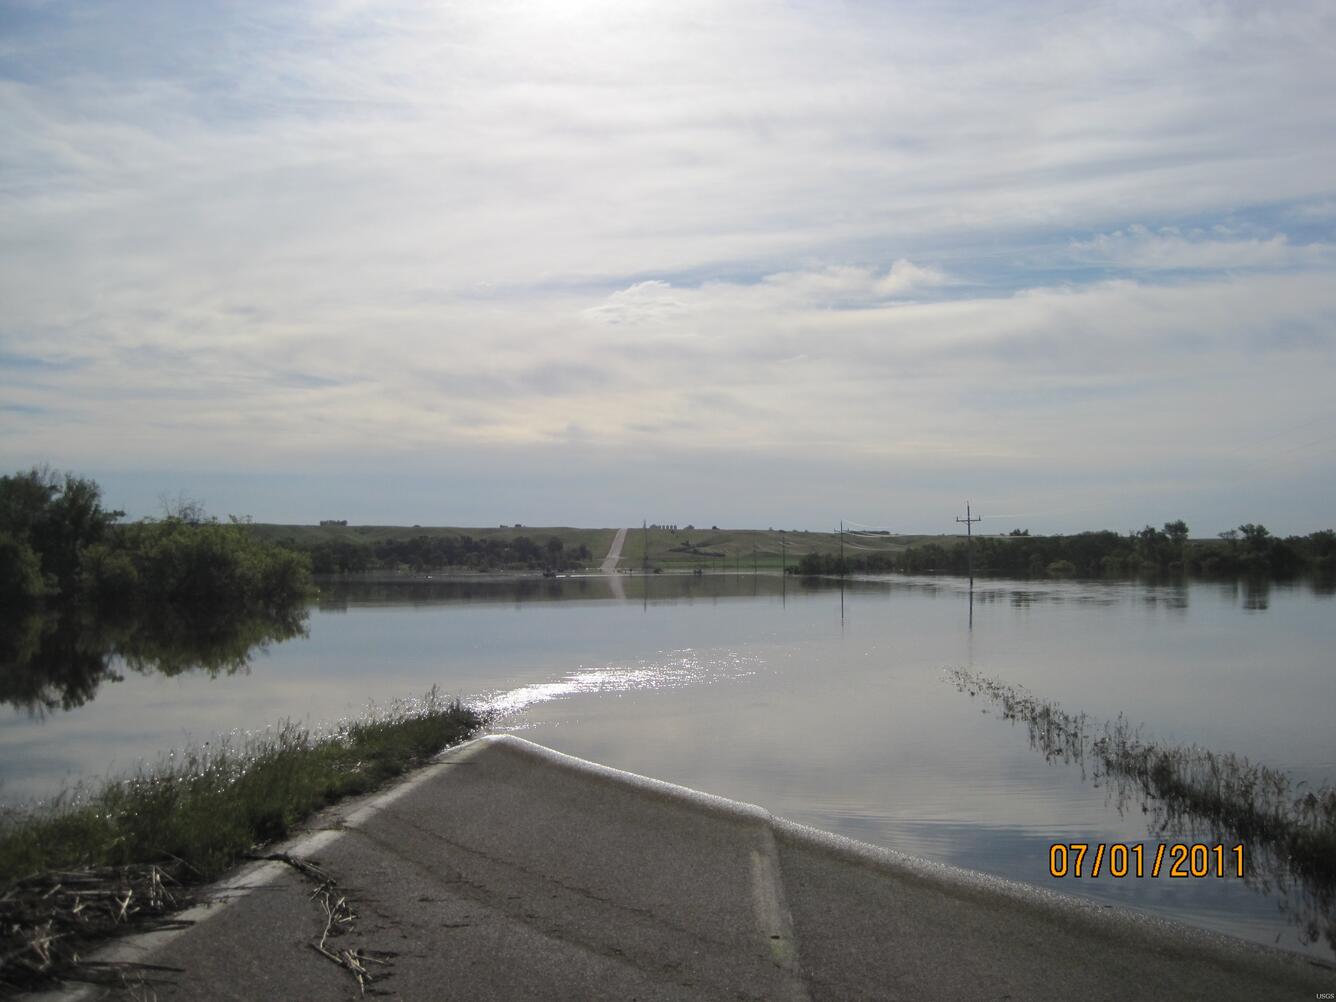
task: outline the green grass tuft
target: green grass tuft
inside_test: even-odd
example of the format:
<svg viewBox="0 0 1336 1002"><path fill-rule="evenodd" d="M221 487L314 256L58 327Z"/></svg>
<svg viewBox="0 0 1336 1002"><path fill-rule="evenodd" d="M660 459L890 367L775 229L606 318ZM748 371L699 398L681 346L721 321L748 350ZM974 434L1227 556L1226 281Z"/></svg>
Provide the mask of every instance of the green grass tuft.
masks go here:
<svg viewBox="0 0 1336 1002"><path fill-rule="evenodd" d="M0 891L42 872L156 863L168 868L177 879L190 882L213 880L257 845L285 837L295 824L315 811L342 798L370 791L452 744L471 736L485 721L479 713L457 702L442 701L434 692L418 704L400 704L384 714L353 721L334 732L318 736L292 723L241 744L191 750L69 803L28 812L12 812L0 827Z"/></svg>

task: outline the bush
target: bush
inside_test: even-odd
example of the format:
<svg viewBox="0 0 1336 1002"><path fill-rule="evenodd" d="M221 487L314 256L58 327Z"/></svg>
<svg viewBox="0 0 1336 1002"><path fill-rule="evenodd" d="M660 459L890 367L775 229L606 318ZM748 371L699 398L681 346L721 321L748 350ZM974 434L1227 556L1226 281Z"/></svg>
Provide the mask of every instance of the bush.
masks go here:
<svg viewBox="0 0 1336 1002"><path fill-rule="evenodd" d="M146 522L123 528L118 543L132 563L142 601L189 610L221 607L250 611L281 608L299 600L307 593L310 562L304 555L257 541L245 523L188 522L176 517L157 522Z"/></svg>

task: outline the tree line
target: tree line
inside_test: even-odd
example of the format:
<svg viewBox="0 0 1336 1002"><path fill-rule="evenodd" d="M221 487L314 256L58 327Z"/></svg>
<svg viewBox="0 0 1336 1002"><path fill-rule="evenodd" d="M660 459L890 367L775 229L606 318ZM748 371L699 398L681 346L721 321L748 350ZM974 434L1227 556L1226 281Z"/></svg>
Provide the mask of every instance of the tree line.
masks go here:
<svg viewBox="0 0 1336 1002"><path fill-rule="evenodd" d="M310 579L309 560L303 555L256 539L245 521L208 519L196 505L187 505L161 519L120 524L123 512L102 508L100 488L92 479L37 468L0 479L0 602L6 609L93 610L103 614L171 610L193 614L260 614L285 609L308 594Z"/></svg>
<svg viewBox="0 0 1336 1002"><path fill-rule="evenodd" d="M1221 534L1216 540L1190 540L1188 525L1180 519L1158 528L1148 526L1125 535L1106 530L1054 536L1034 536L1018 531L1003 537L976 537L973 541L973 567L975 574L1017 577L1113 577L1146 574L1192 574L1204 576L1262 575L1282 578L1306 572L1329 573L1336 569L1336 532L1327 529L1304 536L1275 537L1261 524L1249 523ZM913 545L900 552L850 555L809 554L801 558L792 572L803 575L897 572L963 574L969 572L971 556L966 540Z"/></svg>
<svg viewBox="0 0 1336 1002"><path fill-rule="evenodd" d="M523 534L512 539L477 538L462 534L451 536L418 536L371 542L348 540L329 540L305 544L291 538L283 540L281 544L307 555L316 574L335 574L407 569L417 572L452 568L474 571L523 570L561 571L581 568L591 562L592 556L587 546L568 547L556 536L541 543Z"/></svg>

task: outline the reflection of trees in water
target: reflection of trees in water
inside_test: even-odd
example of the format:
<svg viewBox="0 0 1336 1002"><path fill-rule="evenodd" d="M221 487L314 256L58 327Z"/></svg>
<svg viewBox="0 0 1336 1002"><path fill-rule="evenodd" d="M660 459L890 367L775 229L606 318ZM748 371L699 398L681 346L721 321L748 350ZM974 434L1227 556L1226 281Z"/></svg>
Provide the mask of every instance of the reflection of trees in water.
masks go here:
<svg viewBox="0 0 1336 1002"><path fill-rule="evenodd" d="M678 600L754 597L759 594L779 596L789 590L826 591L840 588L837 579L786 579L778 574L753 574L749 569L742 573L693 575L688 573L591 575L552 578L530 577L431 577L421 576L363 577L347 576L318 579L320 611L340 612L357 605L395 604L434 605L464 603L490 604L520 602L600 600L664 602ZM886 591L885 582L857 582L849 578L848 587L871 591Z"/></svg>
<svg viewBox="0 0 1336 1002"><path fill-rule="evenodd" d="M306 611L298 606L261 615L239 616L184 615L166 608L151 618L107 620L68 612L62 615L31 615L0 624L0 701L35 714L69 710L92 700L103 683L122 680L113 665L118 656L128 668L144 674L159 672L170 675L199 670L215 675L245 670L253 654L270 644L305 634Z"/></svg>
<svg viewBox="0 0 1336 1002"><path fill-rule="evenodd" d="M103 681L119 681L121 677L110 667L110 656L101 637L74 624L62 623L61 618L33 614L0 624L0 700L36 714L57 710L69 710L91 700Z"/></svg>
<svg viewBox="0 0 1336 1002"><path fill-rule="evenodd" d="M1305 945L1324 941L1336 953L1336 789L1305 790L1282 773L1231 754L1218 754L1200 748L1163 745L1144 739L1122 716L1095 734L1084 714L1072 715L1026 691L972 671L957 669L947 673L959 690L986 696L998 704L1001 718L1026 725L1031 747L1052 761L1076 764L1097 786L1104 785L1120 815L1137 808L1146 818L1150 837L1157 839L1180 838L1189 833L1195 841L1245 845L1244 883L1262 893L1275 896Z"/></svg>

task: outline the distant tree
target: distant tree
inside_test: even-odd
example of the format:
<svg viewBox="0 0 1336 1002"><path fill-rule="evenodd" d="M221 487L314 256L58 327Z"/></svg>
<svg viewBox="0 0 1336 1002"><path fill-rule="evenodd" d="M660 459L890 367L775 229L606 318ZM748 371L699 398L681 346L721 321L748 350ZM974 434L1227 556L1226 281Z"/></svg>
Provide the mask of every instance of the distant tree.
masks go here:
<svg viewBox="0 0 1336 1002"><path fill-rule="evenodd" d="M172 496L165 492L159 495L158 500L163 517L167 519L174 519L193 525L199 524L209 519L203 502L182 492Z"/></svg>
<svg viewBox="0 0 1336 1002"><path fill-rule="evenodd" d="M1263 525L1250 523L1239 526L1239 532L1242 536L1246 545L1249 549L1258 550L1264 549L1272 535Z"/></svg>
<svg viewBox="0 0 1336 1002"><path fill-rule="evenodd" d="M1174 544L1180 547L1187 542L1189 534L1189 528L1185 521L1181 519L1171 522L1164 523L1164 532Z"/></svg>
<svg viewBox="0 0 1336 1002"><path fill-rule="evenodd" d="M1164 536L1167 542L1163 548L1162 557L1162 564L1164 568L1179 571L1186 569L1187 563L1187 555L1186 550L1189 534L1189 527L1183 519L1164 523Z"/></svg>

